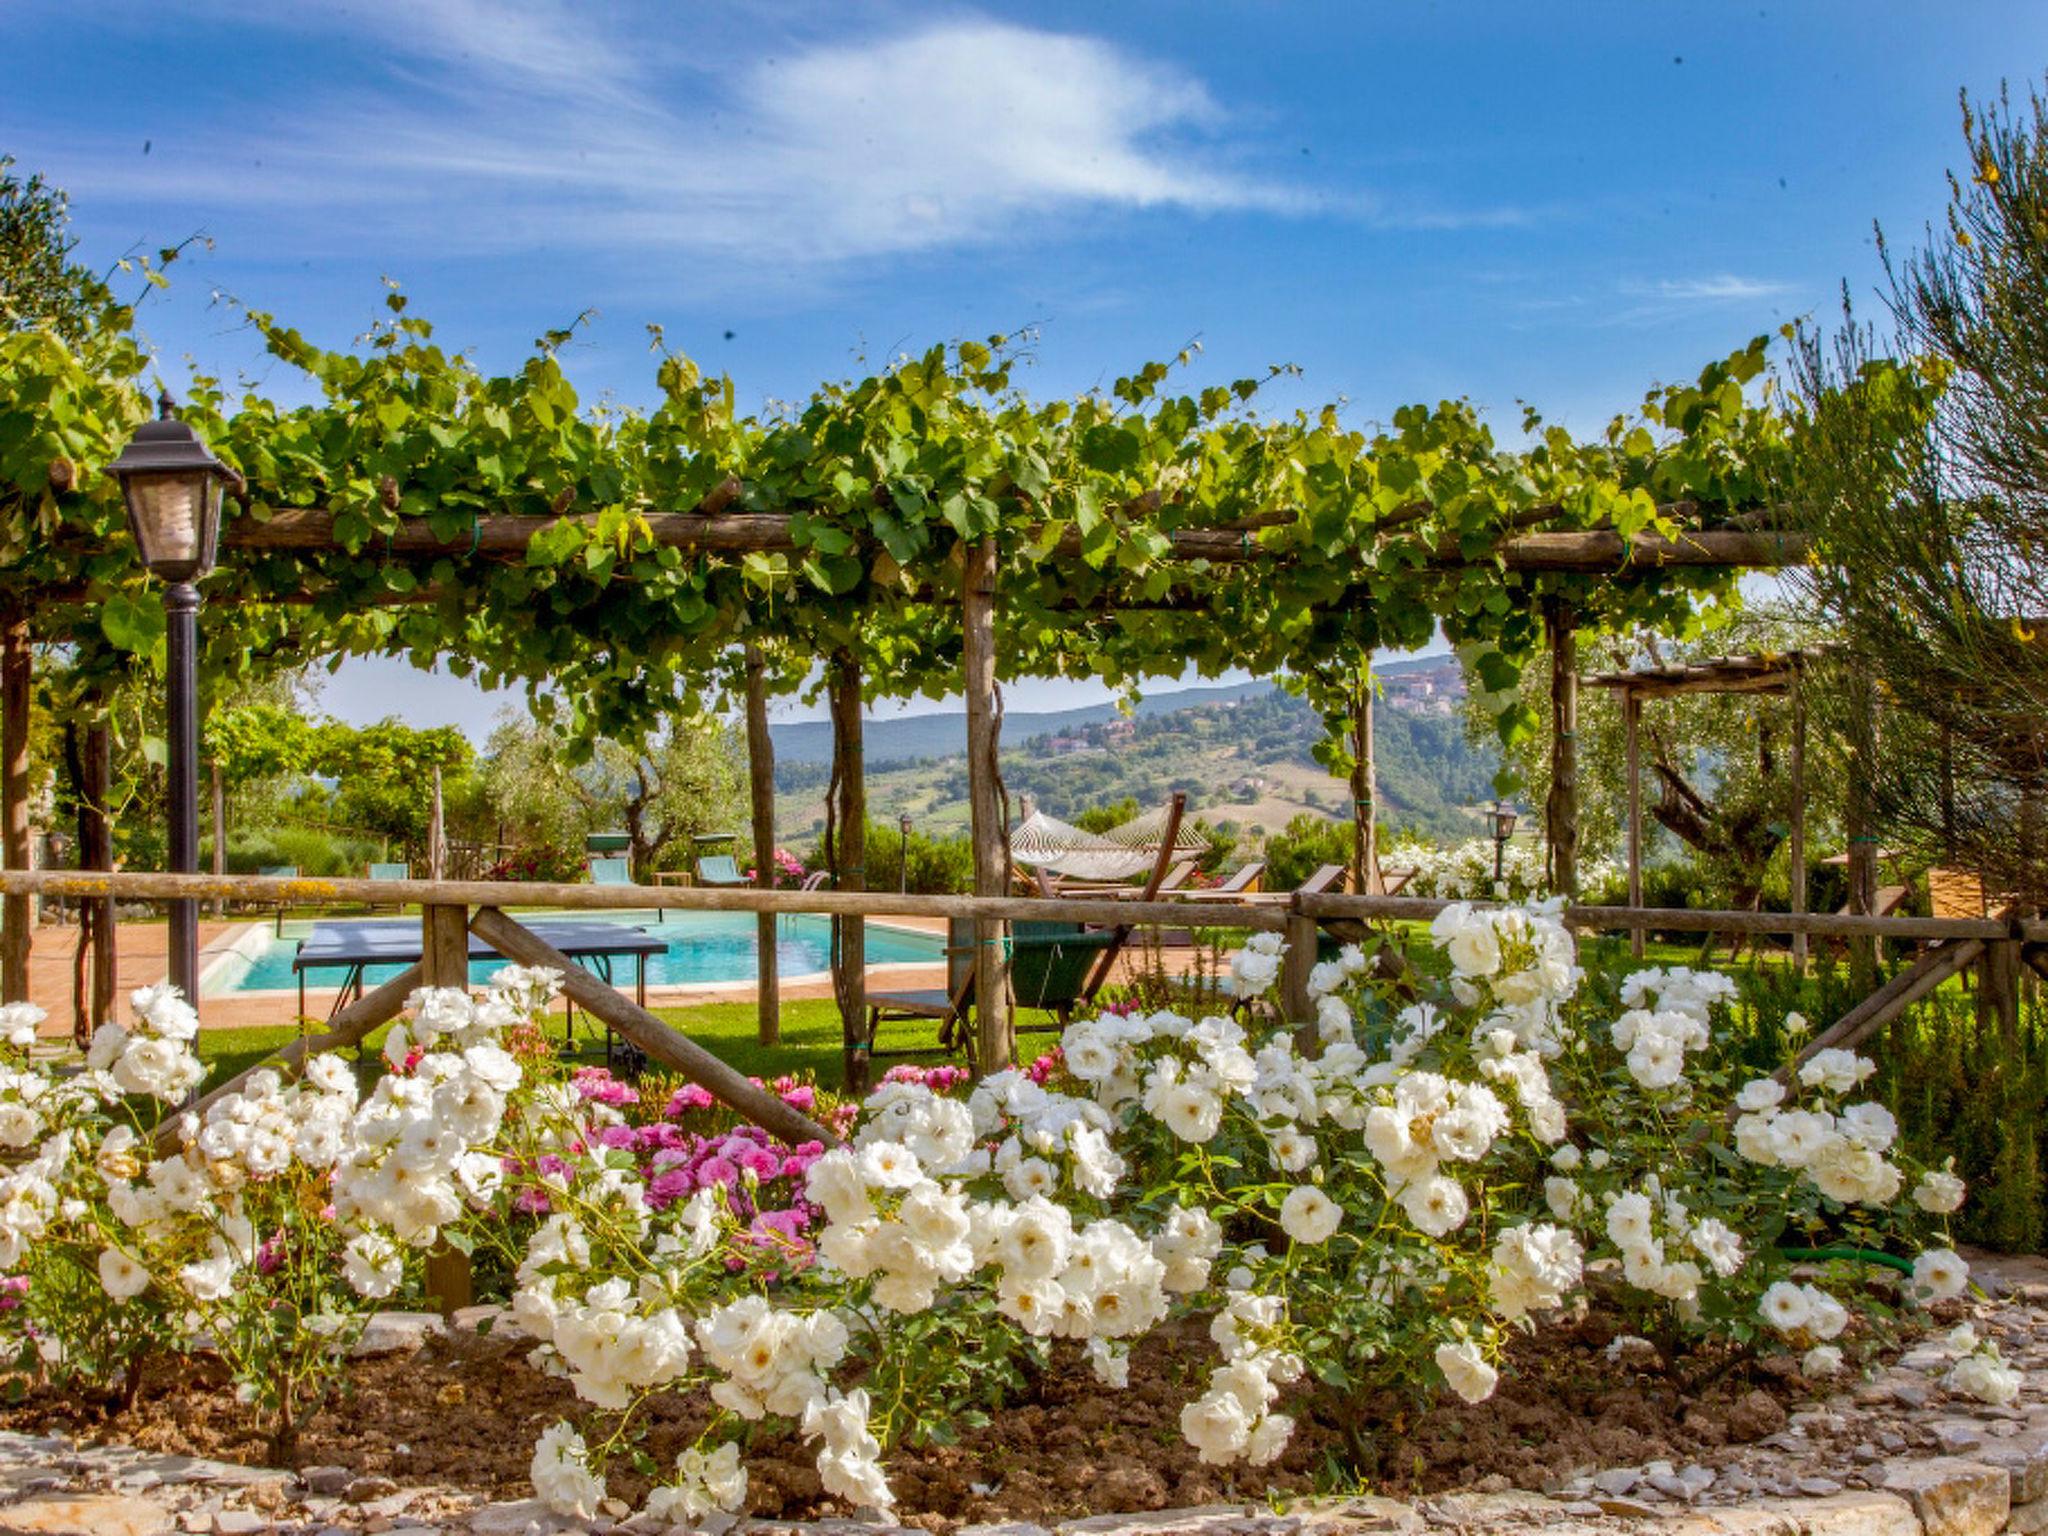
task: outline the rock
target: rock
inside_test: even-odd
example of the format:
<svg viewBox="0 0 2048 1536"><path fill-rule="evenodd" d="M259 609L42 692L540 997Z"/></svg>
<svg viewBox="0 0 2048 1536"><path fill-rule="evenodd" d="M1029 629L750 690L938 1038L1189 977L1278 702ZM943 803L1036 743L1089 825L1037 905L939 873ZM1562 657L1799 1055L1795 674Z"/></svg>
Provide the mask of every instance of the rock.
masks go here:
<svg viewBox="0 0 2048 1536"><path fill-rule="evenodd" d="M1779 1403L1762 1389L1754 1389L1734 1404L1728 1415L1728 1432L1732 1441L1755 1441L1782 1430L1787 1422L1785 1411Z"/></svg>
<svg viewBox="0 0 2048 1536"><path fill-rule="evenodd" d="M1973 1422L1958 1420L1943 1420L1935 1423L1930 1427L1937 1443L1944 1453L1951 1454L1974 1450L1985 1443L1986 1437L1983 1427Z"/></svg>
<svg viewBox="0 0 2048 1536"><path fill-rule="evenodd" d="M1973 1458L1986 1464L2005 1468L2011 1476L2011 1501L2016 1506L2048 1498L2048 1433L2032 1431L1995 1442L1972 1454Z"/></svg>
<svg viewBox="0 0 2048 1536"><path fill-rule="evenodd" d="M220 1510L213 1515L211 1529L215 1536L252 1536L272 1523L265 1517L253 1511L241 1510Z"/></svg>
<svg viewBox="0 0 2048 1536"><path fill-rule="evenodd" d="M159 1503L130 1495L79 1494L31 1499L0 1510L0 1532L7 1536L161 1536L171 1525L170 1513Z"/></svg>
<svg viewBox="0 0 2048 1536"><path fill-rule="evenodd" d="M1021 1521L1007 1521L964 1525L955 1532L953 1536L1052 1536L1045 1527Z"/></svg>
<svg viewBox="0 0 2048 1536"><path fill-rule="evenodd" d="M1806 1497L1829 1497L1843 1492L1843 1485L1833 1479L1814 1475L1806 1475L1796 1479L1795 1485L1799 1494Z"/></svg>
<svg viewBox="0 0 2048 1536"><path fill-rule="evenodd" d="M372 1316L350 1353L356 1357L393 1353L410 1353L422 1348L429 1338L447 1336L448 1326L444 1319L437 1313L399 1311L386 1311Z"/></svg>
<svg viewBox="0 0 2048 1536"><path fill-rule="evenodd" d="M1144 1466L1118 1466L1104 1472L1095 1480L1094 1488L1101 1498L1095 1507L1106 1507L1121 1511L1148 1511L1164 1508L1168 1501L1167 1487L1158 1472Z"/></svg>
<svg viewBox="0 0 2048 1536"><path fill-rule="evenodd" d="M1829 1498L1765 1507L1764 1512L1784 1516L1802 1536L1922 1536L1922 1526L1911 1505L1901 1497L1883 1492L1844 1493Z"/></svg>
<svg viewBox="0 0 2048 1536"><path fill-rule="evenodd" d="M1600 1493L1613 1497L1622 1497L1634 1490L1641 1479L1639 1471L1633 1468L1613 1468L1596 1473L1591 1480L1593 1485Z"/></svg>
<svg viewBox="0 0 2048 1536"><path fill-rule="evenodd" d="M370 1474L352 1478L345 1486L342 1497L352 1504L363 1504L390 1496L398 1491L398 1484L391 1478L375 1474Z"/></svg>
<svg viewBox="0 0 2048 1536"><path fill-rule="evenodd" d="M473 1512L468 1518L468 1528L476 1536L528 1536L531 1532L546 1535L578 1529L576 1524L557 1516L538 1498L517 1501L488 1504Z"/></svg>
<svg viewBox="0 0 2048 1536"><path fill-rule="evenodd" d="M2048 1531L2048 1498L2016 1506L2011 1510L2005 1530L2012 1536L2039 1536L2044 1531Z"/></svg>
<svg viewBox="0 0 2048 1536"><path fill-rule="evenodd" d="M300 1482L311 1493L327 1497L339 1497L344 1493L356 1475L349 1469L337 1466L319 1465L302 1469L299 1475Z"/></svg>
<svg viewBox="0 0 2048 1536"><path fill-rule="evenodd" d="M1891 1389L1894 1400L1907 1407L1916 1410L1924 1408L1930 1399L1931 1395L1929 1388L1923 1383L1907 1381L1893 1383Z"/></svg>
<svg viewBox="0 0 2048 1536"><path fill-rule="evenodd" d="M1625 1497L1607 1496L1594 1501L1601 1513L1624 1518L1654 1518L1658 1512L1653 1505Z"/></svg>
<svg viewBox="0 0 2048 1536"><path fill-rule="evenodd" d="M1897 1463L1888 1469L1882 1487L1905 1498L1921 1521L1927 1536L1994 1536L2001 1531L2010 1511L2010 1477L2007 1470L1978 1462L1944 1457L1922 1461Z"/></svg>

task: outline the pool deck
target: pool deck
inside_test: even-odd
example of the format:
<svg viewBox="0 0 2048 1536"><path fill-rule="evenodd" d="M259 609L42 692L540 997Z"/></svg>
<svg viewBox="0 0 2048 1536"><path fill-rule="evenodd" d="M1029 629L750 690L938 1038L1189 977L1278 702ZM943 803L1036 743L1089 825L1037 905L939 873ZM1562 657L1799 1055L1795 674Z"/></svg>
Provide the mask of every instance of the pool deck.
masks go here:
<svg viewBox="0 0 2048 1536"><path fill-rule="evenodd" d="M73 926L43 925L36 930L31 948L29 998L49 1011L41 1032L46 1038L68 1038L71 1030L73 965L80 931ZM121 924L117 930L116 1015L125 1010L127 992L165 980L168 967L168 924ZM227 1029L292 1024L297 1001L295 992L204 996L200 1007L203 1028ZM741 982L648 987L648 1003L656 1008L751 1000L756 996L753 982ZM269 920L201 921L201 974L224 957L253 929L269 932ZM926 987L945 984L942 962L875 964L866 974L878 988ZM829 977L782 983L778 995L789 1001L831 997ZM308 988L307 1007L317 1021L326 1019L338 995L335 988ZM944 934L943 919L888 918L890 925Z"/></svg>

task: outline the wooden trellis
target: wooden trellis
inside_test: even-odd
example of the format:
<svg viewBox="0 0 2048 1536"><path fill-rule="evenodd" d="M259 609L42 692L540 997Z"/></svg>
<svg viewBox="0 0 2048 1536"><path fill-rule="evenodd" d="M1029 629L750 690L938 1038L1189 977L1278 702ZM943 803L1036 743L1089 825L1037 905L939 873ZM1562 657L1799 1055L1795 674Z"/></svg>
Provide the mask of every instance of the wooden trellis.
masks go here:
<svg viewBox="0 0 2048 1536"><path fill-rule="evenodd" d="M1795 916L1807 912L1805 754L1807 720L1801 682L1809 657L1802 651L1778 654L1734 655L1671 666L1650 666L1588 678L1589 683L1612 690L1622 704L1625 738L1627 797L1626 855L1628 906L1639 909L1643 904L1641 767L1639 738L1642 704L1649 700L1700 694L1745 694L1788 698L1791 706L1792 732L1790 771L1790 909ZM1803 973L1807 960L1807 931L1794 928L1791 938L1795 968ZM1640 959L1644 952L1644 929L1631 930L1631 953Z"/></svg>

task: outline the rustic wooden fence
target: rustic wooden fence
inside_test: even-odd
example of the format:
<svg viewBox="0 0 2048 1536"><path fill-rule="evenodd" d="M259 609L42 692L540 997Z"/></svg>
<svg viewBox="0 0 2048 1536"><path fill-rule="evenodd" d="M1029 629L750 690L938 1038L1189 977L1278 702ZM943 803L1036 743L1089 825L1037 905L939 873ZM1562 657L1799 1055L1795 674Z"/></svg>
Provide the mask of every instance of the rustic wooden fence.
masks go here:
<svg viewBox="0 0 2048 1536"><path fill-rule="evenodd" d="M1280 1002L1288 1018L1304 1022L1313 1016L1307 982L1322 932L1354 938L1376 921L1430 919L1450 903L1424 898L1296 894L1285 900L1190 903L1096 899L537 884L469 881L381 881L61 871L0 871L0 896L225 901L298 905L402 902L422 909L421 960L340 1010L319 1032L307 1034L208 1094L195 1109L233 1091L262 1066L293 1068L314 1053L357 1045L398 1013L418 985L467 986L469 933L511 961L559 970L569 999L647 1055L700 1085L733 1110L790 1142L835 1140L831 1133L569 958L504 911L508 907L588 911L666 909L816 914L846 919L911 916L972 919L978 933L998 932L1009 922L1050 919L1111 925L1233 928L1285 934L1288 944ZM2016 1030L2023 969L2048 978L2048 920L1935 919L1581 906L1564 909L1564 921L1581 930L1807 935L1869 943L1893 939L1922 945L1919 958L1810 1040L1803 1055L1830 1046L1851 1046L1966 967L1979 973L1979 1004ZM471 1292L467 1260L451 1249L429 1256L428 1291L445 1310L468 1304ZM983 1010L983 1027L1007 1023L1006 1011Z"/></svg>
<svg viewBox="0 0 2048 1536"><path fill-rule="evenodd" d="M466 933L473 932L509 960L561 969L570 1000L655 1060L675 1068L767 1128L808 1139L821 1129L786 1107L506 914L507 907L582 911L663 909L821 915L844 920L890 917L967 918L992 934L1011 921L1049 920L1136 927L1227 928L1282 933L1289 945L1281 986L1281 1007L1296 1021L1312 1016L1307 984L1320 933L1356 938L1373 922L1433 919L1449 902L1425 898L1328 894L1207 902L952 895L457 881L386 881L70 871L0 871L0 895L144 900L221 899L271 905L417 904L424 915L420 964L339 1011L323 1032L293 1044L289 1058L359 1042L399 1011L409 990L422 984L463 985L467 982ZM1853 1044L1962 970L1977 973L1980 1007L2016 1024L2022 973L2048 977L2048 921L2033 918L1961 919L1580 906L1565 908L1564 921L1579 930L1636 933L1649 930L1841 939L1861 945L1894 940L1919 946L1917 956L1811 1044ZM850 981L857 990L860 949L855 946Z"/></svg>

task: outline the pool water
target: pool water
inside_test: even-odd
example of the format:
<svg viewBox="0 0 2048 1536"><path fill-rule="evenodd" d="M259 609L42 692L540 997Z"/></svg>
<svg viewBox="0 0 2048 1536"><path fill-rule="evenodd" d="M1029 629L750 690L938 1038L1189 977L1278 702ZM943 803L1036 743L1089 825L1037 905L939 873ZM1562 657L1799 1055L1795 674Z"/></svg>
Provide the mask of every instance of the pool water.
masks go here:
<svg viewBox="0 0 2048 1536"><path fill-rule="evenodd" d="M757 974L757 922L752 913L669 911L658 924L652 911L616 914L578 913L579 920L615 921L669 941L667 951L647 957L647 982L651 986L753 981ZM310 932L310 923L286 924L284 937L273 936L238 977L231 970L205 989L212 994L296 990L299 977L292 967L298 939ZM813 914L791 914L778 917L778 966L784 978L829 970L829 918ZM865 951L868 964L938 962L944 958L941 935L870 922L866 926ZM321 967L306 972L307 985L314 989L338 987L346 977L345 969ZM366 966L363 983L371 988L402 973L403 965ZM624 955L610 961L615 985L632 985L635 959ZM483 983L505 963L496 959L471 961L470 982Z"/></svg>

